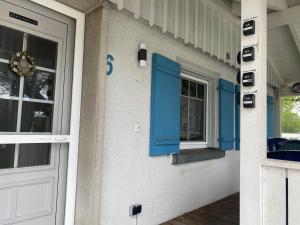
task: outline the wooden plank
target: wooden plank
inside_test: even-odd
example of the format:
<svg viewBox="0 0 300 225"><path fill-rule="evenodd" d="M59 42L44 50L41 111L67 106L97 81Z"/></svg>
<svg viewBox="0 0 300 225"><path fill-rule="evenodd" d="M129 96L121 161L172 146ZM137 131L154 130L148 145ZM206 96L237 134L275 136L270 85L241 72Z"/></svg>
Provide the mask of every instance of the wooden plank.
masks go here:
<svg viewBox="0 0 300 225"><path fill-rule="evenodd" d="M225 18L224 23L224 32L225 30L224 35L224 47L223 45L224 51L224 60L225 64L227 62L227 58L228 44L228 22Z"/></svg>
<svg viewBox="0 0 300 225"><path fill-rule="evenodd" d="M263 225L286 225L286 174L284 168L264 167L263 172Z"/></svg>
<svg viewBox="0 0 300 225"><path fill-rule="evenodd" d="M154 25L155 21L155 0L150 0L150 14L149 25L152 26Z"/></svg>
<svg viewBox="0 0 300 225"><path fill-rule="evenodd" d="M267 3L267 7L270 9L278 11L286 10L288 7L287 0L268 0ZM240 0L232 0L236 3L240 3L242 1Z"/></svg>
<svg viewBox="0 0 300 225"><path fill-rule="evenodd" d="M122 10L124 7L124 0L118 0L117 6L119 10Z"/></svg>
<svg viewBox="0 0 300 225"><path fill-rule="evenodd" d="M174 16L175 14L174 23L174 38L177 39L179 35L179 0L175 0L175 9Z"/></svg>
<svg viewBox="0 0 300 225"><path fill-rule="evenodd" d="M237 55L241 48L240 44L241 32L240 27L237 27L236 30L236 54L234 55L235 65L237 67L239 67L238 63L236 59L237 59Z"/></svg>
<svg viewBox="0 0 300 225"><path fill-rule="evenodd" d="M274 10L280 11L285 10L289 7L288 6L287 0L268 0L268 8Z"/></svg>
<svg viewBox="0 0 300 225"><path fill-rule="evenodd" d="M165 33L167 32L168 20L168 0L164 0L163 3L163 24L162 28L164 34Z"/></svg>
<svg viewBox="0 0 300 225"><path fill-rule="evenodd" d="M217 59L220 60L221 58L221 38L222 40L221 35L221 28L222 24L221 21L221 17L219 13L218 15L218 35L217 33L218 37L218 50Z"/></svg>
<svg viewBox="0 0 300 225"><path fill-rule="evenodd" d="M204 3L205 2L201 1L199 3L199 23L198 21L199 25L198 38L199 39L198 44L199 48L203 49L203 37L204 21Z"/></svg>
<svg viewBox="0 0 300 225"><path fill-rule="evenodd" d="M140 15L141 1L142 0L135 0L134 13L135 18L137 19L141 16Z"/></svg>
<svg viewBox="0 0 300 225"><path fill-rule="evenodd" d="M235 47L234 40L234 32L233 25L234 24L230 23L230 32L229 30L230 34L230 65L233 66L234 64L234 58L235 60L234 53L234 45Z"/></svg>
<svg viewBox="0 0 300 225"><path fill-rule="evenodd" d="M299 54L300 54L300 34L298 28L296 28L295 24L289 24L289 28L292 34L294 40L297 46Z"/></svg>
<svg viewBox="0 0 300 225"><path fill-rule="evenodd" d="M286 168L286 169L299 170L300 172L300 164L297 162L285 161L270 159L266 159L262 161L262 165L271 167Z"/></svg>
<svg viewBox="0 0 300 225"><path fill-rule="evenodd" d="M288 215L289 225L299 225L300 223L300 188L299 190L300 184L300 171L298 170L288 170L288 207L289 211Z"/></svg>
<svg viewBox="0 0 300 225"><path fill-rule="evenodd" d="M240 195L236 194L216 202L208 205L201 208L185 214L166 223L160 225L239 225L239 196Z"/></svg>
<svg viewBox="0 0 300 225"><path fill-rule="evenodd" d="M197 0L195 2L195 12L194 27L195 32L194 37L195 41L194 39L194 47L197 48L198 48L199 44L198 45L199 41L199 36L198 38L199 32L199 1Z"/></svg>
<svg viewBox="0 0 300 225"><path fill-rule="evenodd" d="M215 11L212 7L211 14L211 31L210 38L211 42L210 45L211 43L210 50L211 48L210 53L210 55L213 56L214 54L214 49L215 45L214 41L214 37L216 34L214 32L215 22L214 17Z"/></svg>
<svg viewBox="0 0 300 225"><path fill-rule="evenodd" d="M207 40L206 36L207 26L207 4L205 0L203 3L203 40L202 38L203 42L202 46L203 52L206 52L207 50L207 43L206 39Z"/></svg>
<svg viewBox="0 0 300 225"><path fill-rule="evenodd" d="M277 27L279 27L290 24L295 22L299 22L300 20L299 13L300 9L300 5L299 5L287 9L281 12L272 13L268 15L268 29L273 29Z"/></svg>
<svg viewBox="0 0 300 225"><path fill-rule="evenodd" d="M190 18L189 13L189 6L190 8L189 0L185 0L185 32L184 43L187 44L189 43L189 16Z"/></svg>

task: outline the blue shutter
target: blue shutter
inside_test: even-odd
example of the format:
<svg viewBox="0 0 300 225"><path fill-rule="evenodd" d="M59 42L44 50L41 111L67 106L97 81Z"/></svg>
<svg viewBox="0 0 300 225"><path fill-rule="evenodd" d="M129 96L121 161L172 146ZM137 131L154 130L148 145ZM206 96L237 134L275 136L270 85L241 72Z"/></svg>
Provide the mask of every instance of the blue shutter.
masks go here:
<svg viewBox="0 0 300 225"><path fill-rule="evenodd" d="M236 85L235 88L235 96L236 94L235 103L235 148L236 150L240 150L240 105L241 101L240 94L240 85Z"/></svg>
<svg viewBox="0 0 300 225"><path fill-rule="evenodd" d="M275 111L274 104L274 98L272 96L268 96L267 99L267 134L268 138L272 138L275 137L275 119L274 115Z"/></svg>
<svg viewBox="0 0 300 225"><path fill-rule="evenodd" d="M180 83L180 64L158 54L153 54L152 61L151 105L151 118L150 141L150 155L155 156L166 155L174 153L179 154L180 136L180 89L181 91Z"/></svg>
<svg viewBox="0 0 300 225"><path fill-rule="evenodd" d="M219 145L220 149L225 150L233 150L234 148L234 106L235 88L234 84L225 80L220 79L219 84L219 108L220 118L219 139Z"/></svg>

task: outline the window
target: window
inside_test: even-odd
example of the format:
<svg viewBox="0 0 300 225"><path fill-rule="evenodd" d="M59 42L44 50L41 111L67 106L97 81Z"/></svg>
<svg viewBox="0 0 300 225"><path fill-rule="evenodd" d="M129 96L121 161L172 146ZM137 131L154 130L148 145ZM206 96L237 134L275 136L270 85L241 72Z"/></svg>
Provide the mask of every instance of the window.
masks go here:
<svg viewBox="0 0 300 225"><path fill-rule="evenodd" d="M206 148L208 141L207 129L208 125L208 106L207 108L208 100L208 83L205 81L182 73L181 84L181 88L180 111L180 133L181 149L202 148Z"/></svg>

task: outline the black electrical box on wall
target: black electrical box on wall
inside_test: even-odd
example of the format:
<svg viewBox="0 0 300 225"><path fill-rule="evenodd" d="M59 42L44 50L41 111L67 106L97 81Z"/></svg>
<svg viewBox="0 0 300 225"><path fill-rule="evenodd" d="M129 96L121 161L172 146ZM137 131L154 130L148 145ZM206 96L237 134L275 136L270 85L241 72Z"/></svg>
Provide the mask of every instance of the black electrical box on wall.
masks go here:
<svg viewBox="0 0 300 225"><path fill-rule="evenodd" d="M255 84L255 77L254 72L246 72L248 73L244 73L242 77L242 82L244 87L254 86Z"/></svg>
<svg viewBox="0 0 300 225"><path fill-rule="evenodd" d="M129 210L129 214L130 216L134 216L140 214L142 211L142 205L138 204L130 206Z"/></svg>
<svg viewBox="0 0 300 225"><path fill-rule="evenodd" d="M242 57L244 62L254 61L255 59L255 48L253 47L246 47L248 48L244 48L242 53Z"/></svg>
<svg viewBox="0 0 300 225"><path fill-rule="evenodd" d="M243 98L243 104L244 108L255 108L255 96L256 98L255 94L245 94Z"/></svg>
<svg viewBox="0 0 300 225"><path fill-rule="evenodd" d="M255 34L255 21L253 20L248 21L244 22L243 27L243 33L246 37L247 36Z"/></svg>

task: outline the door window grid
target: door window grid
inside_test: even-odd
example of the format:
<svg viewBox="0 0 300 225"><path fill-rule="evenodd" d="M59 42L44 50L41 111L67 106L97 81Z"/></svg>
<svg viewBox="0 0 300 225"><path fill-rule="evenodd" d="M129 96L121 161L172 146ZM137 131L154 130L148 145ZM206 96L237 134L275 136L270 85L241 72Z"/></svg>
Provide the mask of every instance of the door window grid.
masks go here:
<svg viewBox="0 0 300 225"><path fill-rule="evenodd" d="M18 101L17 118L17 122L16 133L28 134L32 134L31 132L21 132L22 108L24 102L29 102L43 104L48 104L54 106L54 100L48 100L38 99L26 97L24 97L24 85L25 81L24 77L20 77L19 91L19 95L17 96L0 96L0 99L2 99ZM23 150L26 145L29 146L29 144L15 144L14 151L14 157L13 168L17 168L20 167L18 164L20 163L19 155L20 151L20 146L22 146ZM47 68L38 66L35 68L43 73L43 71L51 73L55 75L56 73L56 69ZM24 32L23 39L23 44L22 51L26 51L27 50L28 38L28 34ZM52 154L51 145L53 144L49 144L50 146L49 160L47 163L45 159L42 160L45 162L44 165L48 165L52 163ZM6 59L0 58L0 63L5 63L8 67L9 61ZM35 132L34 134L52 134L52 132ZM0 134L7 133L9 132L0 132ZM34 166L29 164L26 166ZM24 161L23 164L21 167L24 167ZM54 95L53 98L54 99Z"/></svg>

